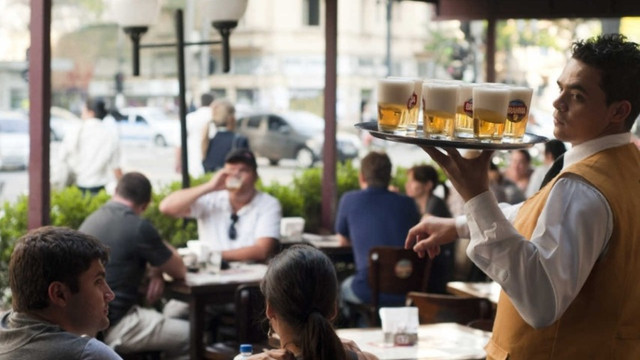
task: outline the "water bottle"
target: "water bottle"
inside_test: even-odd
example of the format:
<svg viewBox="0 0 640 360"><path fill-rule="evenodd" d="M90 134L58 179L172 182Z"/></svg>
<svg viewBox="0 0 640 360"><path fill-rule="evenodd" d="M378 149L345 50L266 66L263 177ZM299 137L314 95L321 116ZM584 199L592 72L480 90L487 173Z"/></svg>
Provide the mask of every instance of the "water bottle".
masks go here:
<svg viewBox="0 0 640 360"><path fill-rule="evenodd" d="M234 360L241 360L248 359L252 354L252 345L250 344L241 344L239 348L240 352L239 354L234 357Z"/></svg>

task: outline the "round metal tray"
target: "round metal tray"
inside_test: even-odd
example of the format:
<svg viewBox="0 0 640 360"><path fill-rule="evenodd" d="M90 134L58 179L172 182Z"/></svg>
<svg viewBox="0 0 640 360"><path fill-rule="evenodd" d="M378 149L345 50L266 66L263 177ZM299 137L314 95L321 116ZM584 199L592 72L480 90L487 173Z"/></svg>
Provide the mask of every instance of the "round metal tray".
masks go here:
<svg viewBox="0 0 640 360"><path fill-rule="evenodd" d="M537 143L542 143L549 140L545 137L526 132L521 142L481 142L477 140L456 138L450 140L442 139L436 139L426 138L421 128L417 130L415 135L402 135L383 132L378 130L378 126L376 121L369 122L363 122L353 125L359 129L368 131L373 136L382 139L390 141L420 145L425 146L462 148L469 149L494 149L499 150L522 149L531 147Z"/></svg>

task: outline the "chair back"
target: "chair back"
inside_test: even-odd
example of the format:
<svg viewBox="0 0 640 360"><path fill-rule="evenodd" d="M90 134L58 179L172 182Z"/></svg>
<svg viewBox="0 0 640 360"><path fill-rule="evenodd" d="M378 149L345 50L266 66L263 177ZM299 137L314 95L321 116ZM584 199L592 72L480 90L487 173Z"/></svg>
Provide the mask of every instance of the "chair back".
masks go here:
<svg viewBox="0 0 640 360"><path fill-rule="evenodd" d="M422 292L410 292L407 296L407 305L412 305L418 307L419 318L420 324L427 324L443 322L454 322L465 325L474 320L481 319L493 319L493 307L491 302L487 299L483 298L461 297L452 295L438 294L434 294Z"/></svg>
<svg viewBox="0 0 640 360"><path fill-rule="evenodd" d="M371 248L369 255L369 275L368 279L372 292L372 304L377 314L379 307L379 301L380 293L400 294L405 295L411 291L426 291L431 265L431 261L427 258L420 258L413 250L405 249L401 247L383 246Z"/></svg>
<svg viewBox="0 0 640 360"><path fill-rule="evenodd" d="M267 329L264 329L265 309L265 299L258 285L249 285L245 284L238 287L235 293L236 319L236 325L237 339L238 343L259 343L267 340Z"/></svg>

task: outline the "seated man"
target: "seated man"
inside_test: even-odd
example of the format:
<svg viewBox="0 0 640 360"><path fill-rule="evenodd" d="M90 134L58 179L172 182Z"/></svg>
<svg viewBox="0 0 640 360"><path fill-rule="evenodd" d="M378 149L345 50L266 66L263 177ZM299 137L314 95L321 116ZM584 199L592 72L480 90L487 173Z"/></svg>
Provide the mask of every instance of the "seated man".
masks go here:
<svg viewBox="0 0 640 360"><path fill-rule="evenodd" d="M93 337L109 326L108 312L109 304L114 298L114 294L106 282L104 265L108 260L108 249L95 238L67 228L45 227L29 232L19 239L12 254L9 266L9 278L13 299L13 310L0 317L0 360L31 359L121 359L114 351Z"/></svg>
<svg viewBox="0 0 640 360"><path fill-rule="evenodd" d="M368 259L370 248L377 246L393 246L402 247L406 232L421 219L414 201L408 197L388 190L391 177L391 163L389 158L385 153L371 152L362 159L359 175L360 190L351 191L344 194L340 200L335 228L342 245L352 245L356 269L356 274L344 280L341 286L342 300L354 303L368 303L372 302L371 293L368 283ZM396 306L404 304L406 296L381 293L380 302L382 306Z"/></svg>
<svg viewBox="0 0 640 360"><path fill-rule="evenodd" d="M256 189L255 184L258 178L257 165L254 154L246 149L237 149L226 157L224 168L214 175L210 181L195 187L179 190L166 197L160 204L160 212L175 217L193 217L197 219L199 240L212 244L214 249L221 250L223 259L227 261L244 261L251 260L265 262L277 248L280 229L281 209L279 201L273 197Z"/></svg>
<svg viewBox="0 0 640 360"><path fill-rule="evenodd" d="M149 264L149 283L145 300L151 304L155 302L162 296L164 288L163 271L175 279L185 278L186 269L181 258L172 246L163 242L159 234L149 221L140 218L140 214L146 209L151 200L151 184L145 176L139 173L133 172L124 175L118 183L112 199L85 219L79 230L97 237L104 244L111 248L111 260L107 267L107 281L116 294L110 314L111 327L104 332L104 341L119 352L125 353L161 350L167 359L188 359L189 341L189 323L184 320L168 317L153 309L139 306L139 289L145 277Z"/></svg>

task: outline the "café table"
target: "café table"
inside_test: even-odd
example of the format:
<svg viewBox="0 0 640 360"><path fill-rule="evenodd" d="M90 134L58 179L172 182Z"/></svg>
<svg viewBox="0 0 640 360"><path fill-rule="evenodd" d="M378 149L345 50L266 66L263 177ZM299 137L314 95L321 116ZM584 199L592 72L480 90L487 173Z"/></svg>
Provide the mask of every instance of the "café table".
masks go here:
<svg viewBox="0 0 640 360"><path fill-rule="evenodd" d="M452 294L460 296L473 297L486 298L490 300L493 304L497 304L498 302L501 289L500 285L495 282L470 282L455 281L447 283L447 291Z"/></svg>
<svg viewBox="0 0 640 360"><path fill-rule="evenodd" d="M206 305L226 304L233 303L236 289L240 286L246 284L259 284L266 272L268 266L261 264L230 263L230 269L222 270L216 274L203 271L195 272L188 272L184 280L168 282L165 288L165 296L189 303L190 341L190 359L204 359L205 343L204 345L205 311Z"/></svg>
<svg viewBox="0 0 640 360"><path fill-rule="evenodd" d="M374 354L381 360L425 360L438 359L442 360L465 359L484 359L486 355L484 348L492 333L454 323L439 323L435 324L420 325L418 329L418 340L416 345L410 346L396 346L392 344L384 344L382 328L338 329L337 333L341 338L353 340L361 350Z"/></svg>
<svg viewBox="0 0 640 360"><path fill-rule="evenodd" d="M340 244L340 241L337 234L327 235L321 235L306 233L302 234L302 242L310 244L322 251L335 262L341 261L348 262L353 262L353 251L351 246L344 246Z"/></svg>

